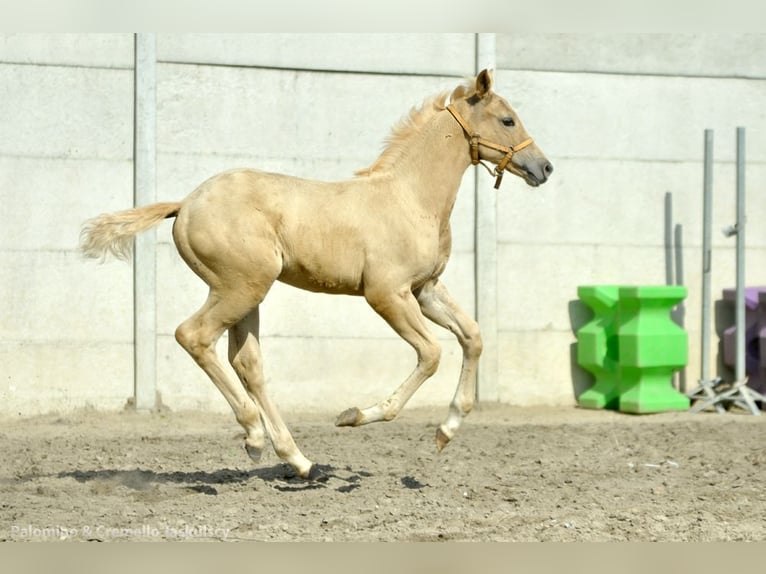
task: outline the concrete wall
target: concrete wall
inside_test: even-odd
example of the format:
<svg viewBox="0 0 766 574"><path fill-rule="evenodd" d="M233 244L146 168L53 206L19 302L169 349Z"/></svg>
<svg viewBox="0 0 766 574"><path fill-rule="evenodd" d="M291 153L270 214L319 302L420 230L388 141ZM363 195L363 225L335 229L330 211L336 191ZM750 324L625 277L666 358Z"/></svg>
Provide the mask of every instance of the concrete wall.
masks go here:
<svg viewBox="0 0 766 574"><path fill-rule="evenodd" d="M675 219L683 228L691 355L690 382L698 376L702 130L716 128L715 230L734 222L734 127L748 126L748 187L749 191L748 282L766 284L766 238L760 226L766 207L758 194L766 178L766 134L763 130L766 65L764 36L513 35L497 35L497 91L509 98L557 169L550 183L535 191L508 177L498 197L498 331L484 333L499 344L498 384L489 397L517 404L574 402L574 383L584 384L583 374L571 368L572 323L583 319L573 302L579 283L664 283L664 196L673 193ZM0 357L6 369L0 380L0 414L27 414L85 406L120 409L133 393L132 266L118 261L97 265L76 253L79 227L87 217L132 206L133 38L131 34L79 35L0 35L0 199L4 208L0 213L0 297L8 303L0 321ZM211 174L233 167L250 166L324 180L341 179L374 161L391 126L416 103L474 73L474 34L274 35L158 34L157 200L178 200ZM343 408L378 401L395 388L414 366L414 354L361 300L300 292L280 284L272 290L262 308L262 338L267 379L276 402L287 408ZM172 408L227 409L226 402L174 341L173 330L203 302L207 289L177 257L167 222L158 229L157 269L158 387L163 402ZM454 254L443 279L468 311L474 313L474 174L468 170L453 216ZM460 350L450 335L434 326L445 347L440 372L413 398L413 404L448 404L460 369ZM715 232L714 293L734 282L734 242ZM490 177L481 175L479 193L495 193Z"/></svg>
<svg viewBox="0 0 766 574"><path fill-rule="evenodd" d="M132 273L129 265L102 268L82 261L77 251L79 226L96 211L116 210L132 204L133 73L133 37L127 35L0 35L0 203L0 266L2 277L0 284L0 363L4 368L0 381L0 413L25 414L91 404L105 408L119 408L132 393Z"/></svg>

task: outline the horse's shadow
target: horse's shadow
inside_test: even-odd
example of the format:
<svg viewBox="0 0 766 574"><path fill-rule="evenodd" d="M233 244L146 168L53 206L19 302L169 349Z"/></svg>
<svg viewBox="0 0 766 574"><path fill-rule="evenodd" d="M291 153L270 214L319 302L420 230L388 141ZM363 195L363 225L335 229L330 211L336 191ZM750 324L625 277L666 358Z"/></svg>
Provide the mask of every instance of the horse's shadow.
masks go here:
<svg viewBox="0 0 766 574"><path fill-rule="evenodd" d="M244 484L256 479L273 484L273 488L284 492L303 491L326 488L332 485L339 492L348 492L360 487L362 478L373 475L364 471L354 471L348 466L342 472L329 465L318 465L319 478L312 480L303 479L297 476L292 468L286 464L278 464L273 466L248 470L230 469L226 468L213 471L183 471L161 472L144 469L116 469L76 470L57 473L57 478L72 478L80 483L97 482L105 482L124 486L137 491L147 490L158 484L173 484L184 485L187 489L204 494L217 495L216 485L222 486L236 484ZM336 487L338 481L345 483Z"/></svg>

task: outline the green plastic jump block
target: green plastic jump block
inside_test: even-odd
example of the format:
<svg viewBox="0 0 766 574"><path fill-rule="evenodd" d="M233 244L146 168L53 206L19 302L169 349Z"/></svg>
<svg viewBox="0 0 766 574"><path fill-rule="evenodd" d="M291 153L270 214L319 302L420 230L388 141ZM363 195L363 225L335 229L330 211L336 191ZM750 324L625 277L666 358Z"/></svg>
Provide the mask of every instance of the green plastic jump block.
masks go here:
<svg viewBox="0 0 766 574"><path fill-rule="evenodd" d="M580 286L577 295L594 311L594 318L577 332L578 344L578 363L595 376L595 384L578 397L578 403L585 408L607 408L629 413L651 413L675 410L688 410L690 400L672 387L673 374L688 363L688 334L671 319L671 310L688 295L686 288L681 286Z"/></svg>
<svg viewBox="0 0 766 574"><path fill-rule="evenodd" d="M619 286L582 286L578 288L578 297L588 305L594 314L593 319L577 331L578 344L577 349L578 364L590 372L595 377L595 384L578 396L578 402L582 407L596 409L602 408L617 409L619 404L616 322Z"/></svg>

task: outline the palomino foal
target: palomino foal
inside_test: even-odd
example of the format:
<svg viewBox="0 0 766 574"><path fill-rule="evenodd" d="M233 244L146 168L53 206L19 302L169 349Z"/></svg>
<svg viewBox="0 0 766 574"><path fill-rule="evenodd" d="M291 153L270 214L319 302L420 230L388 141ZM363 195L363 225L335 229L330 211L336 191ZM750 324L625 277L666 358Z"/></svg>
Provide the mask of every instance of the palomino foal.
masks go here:
<svg viewBox="0 0 766 574"><path fill-rule="evenodd" d="M553 167L529 136L509 103L492 91L492 75L485 69L472 81L447 93L428 99L395 128L379 160L352 179L330 183L247 169L224 172L209 179L180 202L160 203L97 217L83 225L82 248L85 255L102 258L109 252L121 258L129 257L133 236L169 218L175 218L172 235L179 253L192 270L210 287L208 297L200 309L177 328L175 337L223 394L245 432L245 449L256 462L265 444L264 428L278 456L290 464L301 478L317 478L317 467L303 455L265 390L259 335L259 307L275 280L312 291L363 296L372 308L417 352L416 368L388 398L365 409L350 408L339 415L335 424L355 426L394 419L415 391L436 371L440 358L440 345L425 323L427 318L455 334L464 352L458 385L445 421L437 428L436 441L439 451L451 440L474 403L477 363L483 346L478 325L457 304L439 280L451 251L450 216L462 176L469 165L485 160L494 164L498 187L504 171L512 172L534 187L547 181ZM216 353L216 342L227 329L229 333L228 358L240 381L229 379Z"/></svg>

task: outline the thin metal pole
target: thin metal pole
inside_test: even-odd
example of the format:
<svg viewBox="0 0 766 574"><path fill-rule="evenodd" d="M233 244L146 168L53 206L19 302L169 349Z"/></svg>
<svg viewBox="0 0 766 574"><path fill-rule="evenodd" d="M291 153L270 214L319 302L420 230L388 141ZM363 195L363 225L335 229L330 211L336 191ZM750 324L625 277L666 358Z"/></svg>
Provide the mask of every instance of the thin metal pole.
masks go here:
<svg viewBox="0 0 766 574"><path fill-rule="evenodd" d="M748 410L754 415L760 415L761 413L754 400L755 392L746 387L747 378L746 373L745 338L746 325L745 304L745 225L746 221L745 210L745 127L738 127L736 131L736 250L736 297L735 308L736 342L735 385Z"/></svg>
<svg viewBox="0 0 766 574"><path fill-rule="evenodd" d="M676 285L674 277L674 264L673 259L674 255L673 246L673 204L671 192L666 192L665 197L665 265L666 285Z"/></svg>
<svg viewBox="0 0 766 574"><path fill-rule="evenodd" d="M683 228L681 224L676 224L674 230L675 270L675 285L684 285L685 281L683 261ZM685 328L685 304L682 300L676 308L674 315L675 320L680 327ZM687 393L687 372L685 367L680 370L678 377L678 390L683 393Z"/></svg>
<svg viewBox="0 0 766 574"><path fill-rule="evenodd" d="M738 127L736 131L737 142L736 147L737 151L736 162L736 299L735 312L736 334L736 365L735 370L736 382L745 381L745 255L744 251L745 241L745 131L744 127Z"/></svg>
<svg viewBox="0 0 766 574"><path fill-rule="evenodd" d="M156 233L151 230L136 236L134 249L134 397L136 410L153 410L156 405L156 362L157 358L156 341ZM135 92L134 127L134 206L141 206L156 202L156 39L154 34L135 34L134 88Z"/></svg>
<svg viewBox="0 0 766 574"><path fill-rule="evenodd" d="M702 281L701 370L701 382L706 383L711 381L709 365L710 349L711 309L710 305L711 293L711 260L712 252L711 248L712 230L712 186L713 164L713 129L706 129L704 143L703 211Z"/></svg>
<svg viewBox="0 0 766 574"><path fill-rule="evenodd" d="M493 189L481 184L481 173L476 168L474 178L475 208L475 298L476 318L481 328L483 341L483 350L478 370L477 397L479 401L497 401L499 397L498 381L499 373L497 302L498 298L497 285L497 195ZM477 73L485 68L494 69L496 57L496 38L494 33L478 33L476 37L476 60L475 65Z"/></svg>

